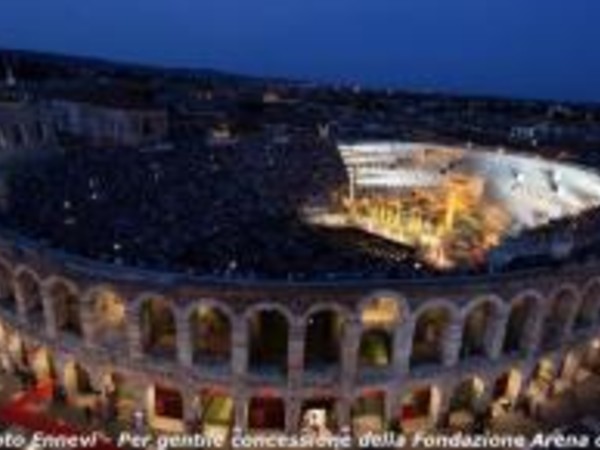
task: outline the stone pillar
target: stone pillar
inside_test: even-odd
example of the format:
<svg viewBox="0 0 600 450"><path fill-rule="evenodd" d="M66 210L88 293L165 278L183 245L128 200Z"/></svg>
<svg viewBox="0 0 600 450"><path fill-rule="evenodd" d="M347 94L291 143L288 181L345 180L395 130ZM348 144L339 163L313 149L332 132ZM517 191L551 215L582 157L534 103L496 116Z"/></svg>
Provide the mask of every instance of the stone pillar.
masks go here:
<svg viewBox="0 0 600 450"><path fill-rule="evenodd" d="M175 312L176 324L176 334L177 356L179 364L185 367L193 367L193 353L191 339L190 321L187 318L183 312L176 308Z"/></svg>
<svg viewBox="0 0 600 450"><path fill-rule="evenodd" d="M201 403L199 397L195 394L191 394L195 391L193 386L187 386L182 394L183 398L183 418L187 431L192 432L198 431L199 425L199 419L201 416Z"/></svg>
<svg viewBox="0 0 600 450"><path fill-rule="evenodd" d="M354 385L358 369L358 356L360 341L361 325L359 319L353 315L346 324L343 342L342 355L342 391L347 395L353 392Z"/></svg>
<svg viewBox="0 0 600 450"><path fill-rule="evenodd" d="M18 321L23 324L26 324L28 319L27 316L27 306L24 298L21 293L19 289L13 288L13 295L15 296L17 315Z"/></svg>
<svg viewBox="0 0 600 450"><path fill-rule="evenodd" d="M336 403L336 416L338 428L340 431L346 428L351 429L351 413L353 401L353 397L344 395L340 397Z"/></svg>
<svg viewBox="0 0 600 450"><path fill-rule="evenodd" d="M245 384L248 368L249 351L248 338L247 321L245 317L240 318L234 318L232 333L232 370L234 387L233 388L234 410L234 428L238 429L243 432L247 430L247 412L248 396L245 390Z"/></svg>
<svg viewBox="0 0 600 450"><path fill-rule="evenodd" d="M54 339L57 337L58 333L57 319L56 317L53 299L48 292L42 292L42 296L44 315L46 326L46 333L50 339Z"/></svg>
<svg viewBox="0 0 600 450"><path fill-rule="evenodd" d="M462 342L463 332L463 318L459 316L453 318L450 324L448 324L444 334L443 360L444 367L451 367L457 364L459 359Z"/></svg>
<svg viewBox="0 0 600 450"><path fill-rule="evenodd" d="M450 402L453 391L453 385L449 384L444 386L432 386L430 405L430 426L433 428L446 428L448 425L450 410Z"/></svg>
<svg viewBox="0 0 600 450"><path fill-rule="evenodd" d="M393 360L394 370L394 380L407 374L410 369L410 362L413 342L415 323L415 319L411 317L397 327L394 336Z"/></svg>
<svg viewBox="0 0 600 450"><path fill-rule="evenodd" d="M132 432L145 433L148 427L150 426L154 416L154 394L150 395L150 389L153 387L147 383L149 382L134 382L131 379L127 384L128 391L131 392L132 400L132 409L130 418L132 425Z"/></svg>
<svg viewBox="0 0 600 450"><path fill-rule="evenodd" d="M399 398L397 394L398 390L397 391L396 386L392 386L392 388L385 391L384 408L384 430L390 428L392 421L395 417L396 413L399 409L400 404Z"/></svg>
<svg viewBox="0 0 600 450"><path fill-rule="evenodd" d="M529 319L525 331L524 342L524 346L527 356L533 356L537 352L540 345L546 317L546 313L542 311L535 313L534 317Z"/></svg>
<svg viewBox="0 0 600 450"><path fill-rule="evenodd" d="M569 310L569 314L566 318L563 326L561 339L559 345L571 339L574 331L575 324L577 313L577 305L573 305Z"/></svg>
<svg viewBox="0 0 600 450"><path fill-rule="evenodd" d="M247 427L247 417L248 397L246 393L238 389L234 396L234 427L244 432L246 431Z"/></svg>
<svg viewBox="0 0 600 450"><path fill-rule="evenodd" d="M501 356L505 337L510 315L510 310L499 312L497 316L493 318L493 322L489 335L488 333L489 342L487 346L489 356L492 360L496 360Z"/></svg>
<svg viewBox="0 0 600 450"><path fill-rule="evenodd" d="M293 391L290 396L286 399L285 420L285 429L286 433L291 434L295 434L299 432L299 430L301 419L301 398L297 397Z"/></svg>
<svg viewBox="0 0 600 450"><path fill-rule="evenodd" d="M132 360L139 360L143 358L143 349L141 325L137 311L127 305L126 310L127 336L129 349L129 355Z"/></svg>
<svg viewBox="0 0 600 450"><path fill-rule="evenodd" d="M81 301L81 296L79 302L79 309L80 313L79 315L81 323L81 328L84 342L87 347L94 347L96 344L96 324L95 322L96 318L93 310L94 306L93 303L85 302Z"/></svg>
<svg viewBox="0 0 600 450"><path fill-rule="evenodd" d="M343 340L342 357L341 394L336 403L336 415L338 430L343 433L349 432L352 428L351 417L351 413L356 380L358 372L358 361L360 342L362 327L359 316L351 315L346 323Z"/></svg>
<svg viewBox="0 0 600 450"><path fill-rule="evenodd" d="M288 360L287 364L288 376L288 389L299 389L302 385L302 380L304 369L304 359L306 328L305 324L302 321L298 320L290 324L288 347Z"/></svg>
<svg viewBox="0 0 600 450"><path fill-rule="evenodd" d="M238 318L233 325L232 336L232 369L236 384L239 385L243 384L248 371L249 347L248 342L247 321L243 318Z"/></svg>

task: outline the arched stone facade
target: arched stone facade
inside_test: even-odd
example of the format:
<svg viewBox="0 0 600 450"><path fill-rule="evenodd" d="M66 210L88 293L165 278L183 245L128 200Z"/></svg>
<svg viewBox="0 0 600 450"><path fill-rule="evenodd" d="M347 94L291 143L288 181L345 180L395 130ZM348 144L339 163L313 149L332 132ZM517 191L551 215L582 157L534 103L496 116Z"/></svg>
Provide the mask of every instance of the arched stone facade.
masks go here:
<svg viewBox="0 0 600 450"><path fill-rule="evenodd" d="M600 314L600 266L575 267L549 273L521 274L459 280L393 281L377 284L267 284L217 285L184 279L135 276L118 272L92 272L89 266L74 270L52 260L27 257L4 248L0 239L1 265L17 307L4 302L0 307L0 346L4 351L3 366L32 368L38 380L46 379L63 386L70 399L81 406L98 397L125 421L137 410L150 426L176 428L202 427L225 434L233 425L259 430L299 430L308 411L328 414L328 423L337 428L348 426L359 435L370 424L380 430L399 423L404 427L434 427L452 420L457 412L490 407L500 402L514 404L524 397L532 402L570 382L582 365L600 368L598 346ZM551 333L559 336L549 345L544 341Z"/></svg>

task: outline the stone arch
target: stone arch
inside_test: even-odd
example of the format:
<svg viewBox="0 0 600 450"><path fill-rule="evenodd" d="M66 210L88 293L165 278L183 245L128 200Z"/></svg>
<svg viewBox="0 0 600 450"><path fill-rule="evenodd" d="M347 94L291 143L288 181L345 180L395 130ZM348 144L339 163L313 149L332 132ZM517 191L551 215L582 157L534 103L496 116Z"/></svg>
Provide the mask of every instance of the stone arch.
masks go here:
<svg viewBox="0 0 600 450"><path fill-rule="evenodd" d="M218 364L218 365L229 364L232 351L232 333L234 321L230 311L223 307L218 302L206 302L203 301L195 303L186 316L189 322L191 345L193 361L196 363L211 365Z"/></svg>
<svg viewBox="0 0 600 450"><path fill-rule="evenodd" d="M175 360L177 357L177 328L176 315L173 307L167 299L161 296L149 294L145 295L139 306L139 316L141 335L142 351L147 354L160 358Z"/></svg>
<svg viewBox="0 0 600 450"><path fill-rule="evenodd" d="M392 329L402 321L410 316L410 311L407 301L397 293L389 291L376 291L360 301L358 308L363 329L372 328L383 328Z"/></svg>
<svg viewBox="0 0 600 450"><path fill-rule="evenodd" d="M569 332L573 322L575 313L579 300L577 291L574 287L566 285L561 287L552 294L548 299L542 332L542 346L546 349L551 349L556 347L561 344Z"/></svg>
<svg viewBox="0 0 600 450"><path fill-rule="evenodd" d="M491 356L493 349L493 341L498 331L498 325L505 307L501 300L496 297L483 297L470 303L463 312L463 329L460 353L461 358L467 358L475 356Z"/></svg>
<svg viewBox="0 0 600 450"><path fill-rule="evenodd" d="M338 367L341 363L341 358L343 342L343 337L345 332L347 320L347 311L334 304L319 304L309 310L305 317L305 334L304 363L305 369L311 371L324 369L325 370L331 367Z"/></svg>
<svg viewBox="0 0 600 450"><path fill-rule="evenodd" d="M510 311L506 327L503 345L503 353L522 352L527 351L532 343L537 322L541 319L541 313L544 299L541 295L533 291L527 291L519 295L511 302Z"/></svg>
<svg viewBox="0 0 600 450"><path fill-rule="evenodd" d="M419 306L414 312L413 315L415 322L418 321L419 317L425 313L429 310L434 309L447 309L452 319L454 320L460 317L460 310L455 303L447 299L441 298L426 301Z"/></svg>
<svg viewBox="0 0 600 450"><path fill-rule="evenodd" d="M142 309L146 304L149 299L166 299L166 296L158 290L146 290L142 291L137 291L132 295L131 299L127 301L126 305L126 309L128 316L128 320L137 318L137 317L141 312Z"/></svg>
<svg viewBox="0 0 600 450"><path fill-rule="evenodd" d="M245 311L244 316L247 320L251 318L258 312L263 311L271 311L276 312L285 318L288 324L294 323L295 317L293 313L286 307L278 303L261 302L251 306Z"/></svg>
<svg viewBox="0 0 600 450"><path fill-rule="evenodd" d="M0 257L0 302L5 308L14 313L18 312L17 302L15 294L12 270L10 264Z"/></svg>
<svg viewBox="0 0 600 450"><path fill-rule="evenodd" d="M483 295L473 299L473 300L467 303L460 312L461 318L466 319L471 312L479 307L484 306L489 304L491 305L500 312L504 312L507 308L503 300L499 296L495 295Z"/></svg>
<svg viewBox="0 0 600 450"><path fill-rule="evenodd" d="M360 318L361 332L359 348L359 362L361 367L383 367L390 366L393 361L393 348L394 336L401 322L406 319L408 307L405 301L394 293L379 292L370 296L360 304Z"/></svg>
<svg viewBox="0 0 600 450"><path fill-rule="evenodd" d="M411 367L429 364L439 364L443 363L444 357L444 350L446 338L451 325L456 319L458 312L455 305L447 301L441 300L426 303L415 312L415 325L413 335L411 357L410 361Z"/></svg>
<svg viewBox="0 0 600 450"><path fill-rule="evenodd" d="M15 272L15 289L18 296L20 296L27 317L30 322L43 323L45 320L44 305L42 293L42 283L39 276L31 269L24 267L18 267Z"/></svg>
<svg viewBox="0 0 600 450"><path fill-rule="evenodd" d="M306 322L310 316L311 316L322 311L333 311L337 314L341 316L345 322L352 320L355 316L353 312L343 305L335 302L327 301L329 302L320 302L313 304L306 310L302 316L302 321Z"/></svg>
<svg viewBox="0 0 600 450"><path fill-rule="evenodd" d="M43 285L50 301L54 314L53 314L57 331L77 336L82 336L83 332L81 306L78 290L75 285L71 282L62 278L52 277Z"/></svg>
<svg viewBox="0 0 600 450"><path fill-rule="evenodd" d="M89 309L91 318L93 325L92 329L94 338L96 342L109 347L116 347L122 344L126 337L126 306L125 301L112 286L105 285L91 287L84 295L84 307Z"/></svg>
<svg viewBox="0 0 600 450"><path fill-rule="evenodd" d="M587 284L582 291L581 300L580 304L577 310L574 326L578 329L586 329L598 323L598 317L600 309L600 279L596 278L587 283Z"/></svg>
<svg viewBox="0 0 600 450"><path fill-rule="evenodd" d="M227 318L232 324L236 323L238 317L235 312L227 302L212 298L201 298L199 299L190 299L190 300L183 309L182 314L185 317L189 318L192 313L200 306L217 309L223 314L228 317Z"/></svg>
<svg viewBox="0 0 600 450"><path fill-rule="evenodd" d="M276 304L259 304L247 311L246 315L248 326L249 356L249 367L260 371L273 370L283 374L287 373L288 346L290 325L294 321L290 312L286 309Z"/></svg>

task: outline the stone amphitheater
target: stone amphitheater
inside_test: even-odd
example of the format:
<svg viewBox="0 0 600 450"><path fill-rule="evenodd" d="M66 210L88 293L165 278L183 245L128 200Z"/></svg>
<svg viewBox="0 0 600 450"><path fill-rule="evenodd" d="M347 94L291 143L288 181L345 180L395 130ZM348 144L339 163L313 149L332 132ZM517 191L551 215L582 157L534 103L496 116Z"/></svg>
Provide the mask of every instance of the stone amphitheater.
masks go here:
<svg viewBox="0 0 600 450"><path fill-rule="evenodd" d="M396 279L356 279L291 281L283 279L222 279L109 264L51 248L17 230L4 229L0 235L0 351L5 368L30 368L39 380L50 380L64 391L72 404L83 406L107 401L124 421L139 416L152 428L171 431L198 430L226 436L234 427L253 432L298 432L306 423L307 415L314 414L331 430L350 428L355 435L399 427L405 430L434 429L453 420L467 420L486 410L501 414L524 402L534 405L600 371L600 262L595 258L567 258L557 265L528 266L508 271ZM522 178L507 169L510 177Z"/></svg>

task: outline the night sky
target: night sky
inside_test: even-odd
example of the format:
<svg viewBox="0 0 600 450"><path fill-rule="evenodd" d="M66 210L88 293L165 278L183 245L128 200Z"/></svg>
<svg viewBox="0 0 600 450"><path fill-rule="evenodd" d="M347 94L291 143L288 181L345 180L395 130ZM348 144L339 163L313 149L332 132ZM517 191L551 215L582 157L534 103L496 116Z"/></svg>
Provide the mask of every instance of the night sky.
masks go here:
<svg viewBox="0 0 600 450"><path fill-rule="evenodd" d="M351 81L376 86L388 86L529 97L600 101L600 0L1 0L0 21L0 46L5 47L54 51L165 65L215 68L238 72L337 82Z"/></svg>

